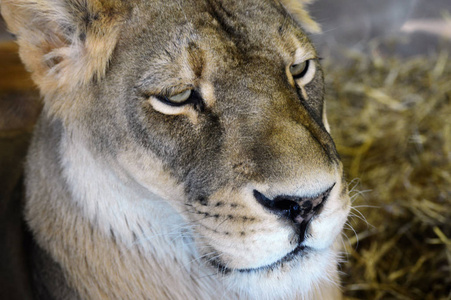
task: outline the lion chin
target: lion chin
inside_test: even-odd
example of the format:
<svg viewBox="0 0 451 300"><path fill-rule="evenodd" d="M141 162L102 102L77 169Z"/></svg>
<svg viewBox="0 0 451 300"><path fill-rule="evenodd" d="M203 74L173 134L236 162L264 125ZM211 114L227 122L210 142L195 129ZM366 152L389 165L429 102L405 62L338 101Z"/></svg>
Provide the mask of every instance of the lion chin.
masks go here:
<svg viewBox="0 0 451 300"><path fill-rule="evenodd" d="M306 33L320 30L304 8L308 0L186 0L174 1L152 0L1 0L1 12L19 45L21 57L43 96L44 107L36 126L26 162L24 216L33 238L30 254L33 292L37 299L340 299L338 270L340 234L351 207L341 161L329 132L324 99L324 79L318 56Z"/></svg>

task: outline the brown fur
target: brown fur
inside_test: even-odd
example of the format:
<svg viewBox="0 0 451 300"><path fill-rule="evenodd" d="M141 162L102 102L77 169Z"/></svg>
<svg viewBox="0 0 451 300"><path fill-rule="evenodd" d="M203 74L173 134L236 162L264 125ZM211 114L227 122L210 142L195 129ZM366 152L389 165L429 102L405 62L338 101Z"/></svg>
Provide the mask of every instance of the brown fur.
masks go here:
<svg viewBox="0 0 451 300"><path fill-rule="evenodd" d="M28 73L21 62L18 53L18 48L17 44L11 41L0 43L0 75L0 137L9 136L22 133L24 130L31 131L32 127L35 123L39 114L42 105L39 99L38 92Z"/></svg>

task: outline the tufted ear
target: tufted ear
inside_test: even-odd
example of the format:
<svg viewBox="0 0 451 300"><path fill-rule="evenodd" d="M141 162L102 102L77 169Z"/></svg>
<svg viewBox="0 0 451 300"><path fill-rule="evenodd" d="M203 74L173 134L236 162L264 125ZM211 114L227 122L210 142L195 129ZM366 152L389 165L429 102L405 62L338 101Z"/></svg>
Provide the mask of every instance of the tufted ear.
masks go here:
<svg viewBox="0 0 451 300"><path fill-rule="evenodd" d="M320 33L321 31L319 24L314 21L310 16L305 8L305 6L313 2L315 0L279 0L287 10L288 12L292 14L295 19L309 32L314 33Z"/></svg>
<svg viewBox="0 0 451 300"><path fill-rule="evenodd" d="M99 79L104 75L108 62L116 44L124 9L120 0L0 0L1 12L11 32L17 36L21 58L44 95L59 90L69 91L86 84L94 78Z"/></svg>

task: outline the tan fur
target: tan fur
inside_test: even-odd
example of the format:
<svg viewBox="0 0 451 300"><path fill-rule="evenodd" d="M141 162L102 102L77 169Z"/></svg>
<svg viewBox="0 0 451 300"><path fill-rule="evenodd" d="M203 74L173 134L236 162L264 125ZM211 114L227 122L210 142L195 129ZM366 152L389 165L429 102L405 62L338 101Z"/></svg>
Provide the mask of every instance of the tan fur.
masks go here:
<svg viewBox="0 0 451 300"><path fill-rule="evenodd" d="M121 8L121 2L114 0L81 0L73 1L69 7L57 1L29 0L1 0L1 10L11 32L18 36L18 41L20 48L20 55L27 68L32 74L33 79L41 89L41 93L49 98L57 90L64 90L68 91L80 88L94 78L98 80L103 76L108 65L109 59L117 41L119 25L125 12ZM78 16L84 12L78 10L78 7L87 7L89 12L88 18L96 17L87 24L77 24L77 28L72 32L66 32L67 27L73 26L72 22L79 23ZM62 111L66 109L62 103L53 103L52 111ZM85 35L85 42L79 42L79 35Z"/></svg>
<svg viewBox="0 0 451 300"><path fill-rule="evenodd" d="M314 33L320 33L321 29L320 25L313 20L308 13L305 7L316 0L279 0L287 9L290 13L294 15L297 20L304 26L307 31Z"/></svg>
<svg viewBox="0 0 451 300"><path fill-rule="evenodd" d="M307 1L248 0L244 1L189 0L174 1L66 0L2 0L1 9L10 29L17 35L22 58L44 96L45 105L34 135L26 165L26 197L24 215L36 242L50 258L44 265L56 263L61 273L45 277L46 267L34 269L37 286L49 291L40 298L99 299L340 299L338 269L340 233L349 211L349 199L342 166L330 135L324 111L322 71L314 48L297 22L311 31L319 29L303 9ZM324 205L312 218L308 227L301 228L301 215L290 217L285 208L271 209L258 201L256 191L273 200L286 199L281 202L324 201ZM191 91L188 102L179 105L167 99L187 90ZM290 72L290 66L309 62L305 75L298 77ZM285 12L282 3L297 21Z"/></svg>

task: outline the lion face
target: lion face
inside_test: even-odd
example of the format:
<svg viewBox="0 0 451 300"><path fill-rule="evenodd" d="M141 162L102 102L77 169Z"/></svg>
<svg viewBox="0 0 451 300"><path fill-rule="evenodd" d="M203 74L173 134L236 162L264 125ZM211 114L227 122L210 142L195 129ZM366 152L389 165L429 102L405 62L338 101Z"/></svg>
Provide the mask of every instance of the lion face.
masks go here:
<svg viewBox="0 0 451 300"><path fill-rule="evenodd" d="M88 291L95 281L106 295L115 281L118 292L146 288L147 271L105 279L102 287L99 279L110 271L94 273L107 267L101 262L116 249L119 260L135 246L121 248L121 231L136 239L136 232L152 231L155 212L162 203L176 211L194 244L196 261L230 286L261 286L260 290L297 287L293 295L322 281L333 280L337 260L334 246L349 211L349 200L341 163L328 129L324 105L324 82L318 56L303 30L278 1L268 0L226 1L80 1L40 1L38 5L30 0L11 1L3 0L2 8L10 27L18 36L22 57L45 97L44 113L29 159L27 218L40 242L62 265L70 281L83 295L99 295ZM151 258L156 244L146 249L138 249L133 257L138 267ZM84 248L90 256L80 258L80 264L72 263L75 254L62 251L73 246ZM65 218L59 218L57 207L95 238L88 239ZM66 230L53 230L54 225L45 223L51 211ZM130 283L128 290L119 285L131 278L142 278L139 284ZM48 141L56 141L57 149L49 149ZM154 276L155 286L160 286L158 276ZM94 281L83 275L92 272ZM153 207L153 212L147 215L147 207ZM150 253L144 260L141 253Z"/></svg>
<svg viewBox="0 0 451 300"><path fill-rule="evenodd" d="M319 252L327 252L339 234L349 210L349 201L341 163L325 124L323 75L315 50L302 30L278 5L261 1L201 5L178 12L168 5L157 15L136 14L136 23L131 23L118 45L105 80L98 93L100 99L91 115L93 120L105 109L109 112L111 123L104 128L116 128L113 135L107 130L94 134L93 139L110 143L115 135L117 153L113 154L134 179L172 204L193 228L198 251L207 265L225 274L261 272L283 268L291 270ZM169 15L180 22L176 26L158 27ZM117 133L122 131L121 139Z"/></svg>

